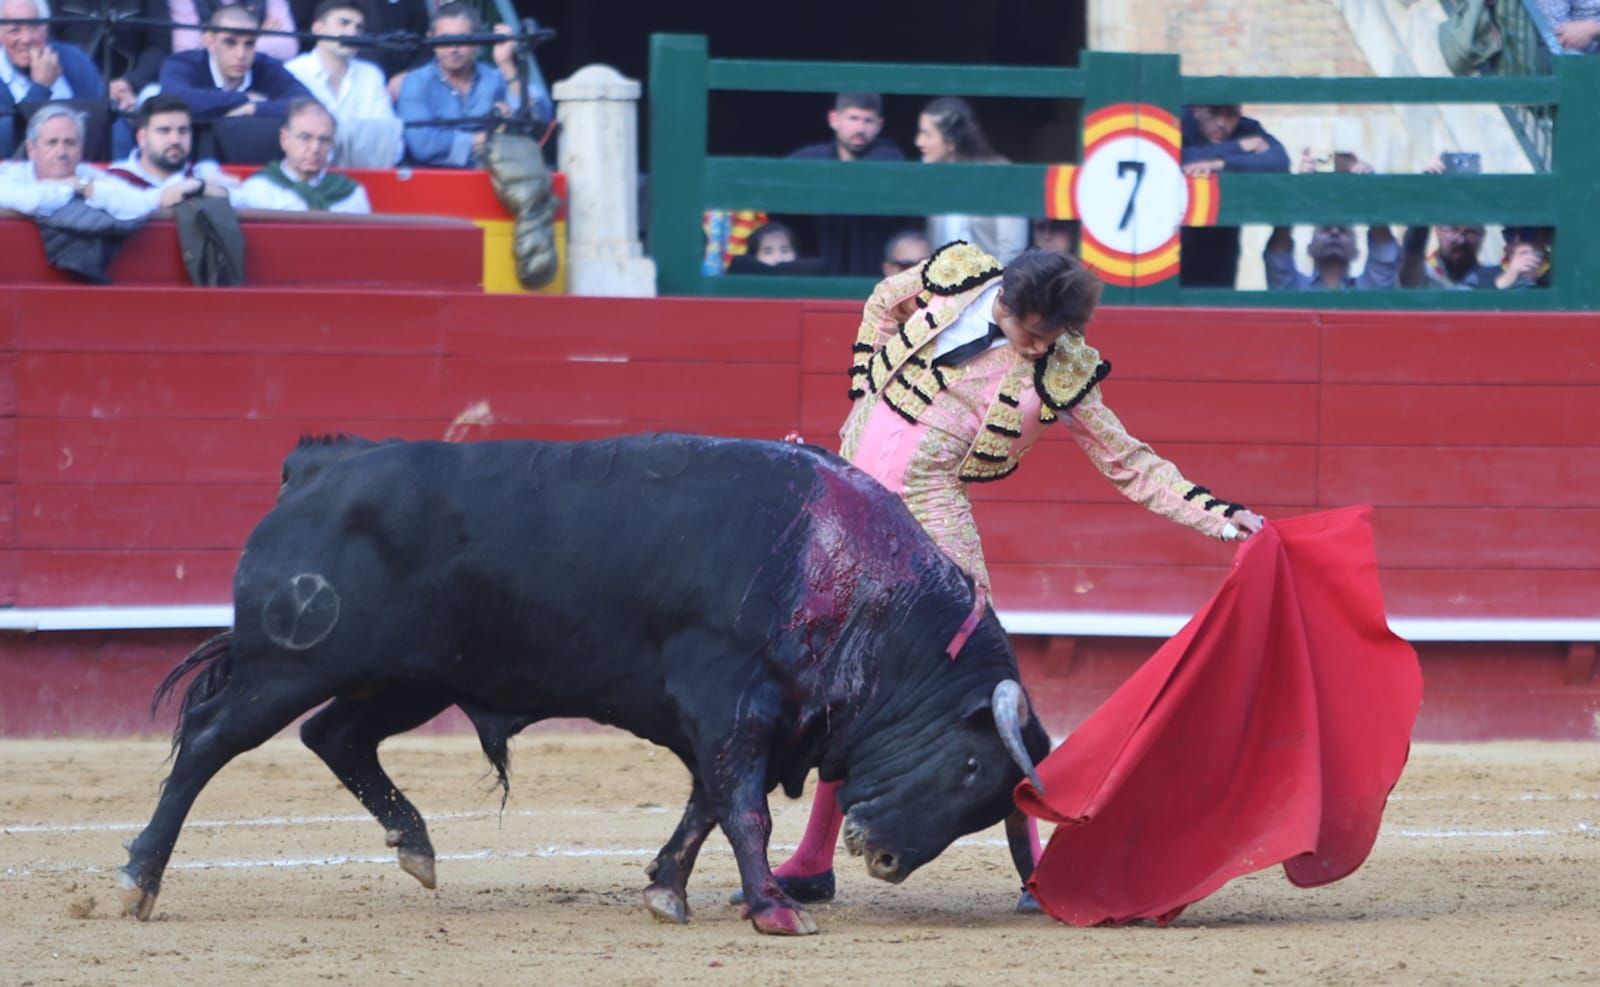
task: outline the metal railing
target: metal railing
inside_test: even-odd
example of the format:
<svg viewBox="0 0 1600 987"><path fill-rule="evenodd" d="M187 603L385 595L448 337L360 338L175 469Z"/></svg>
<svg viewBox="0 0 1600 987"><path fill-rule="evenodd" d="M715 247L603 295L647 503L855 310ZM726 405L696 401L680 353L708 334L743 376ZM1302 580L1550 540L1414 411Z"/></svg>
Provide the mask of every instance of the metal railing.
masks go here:
<svg viewBox="0 0 1600 987"><path fill-rule="evenodd" d="M1177 277L1140 288L1109 286L1104 299L1117 303L1460 309L1600 309L1600 283L1585 273L1600 269L1600 228L1591 191L1600 151L1600 59L1557 59L1552 75L1455 78L1184 77L1175 55L1085 52L1079 68L1024 68L710 59L704 36L658 35L652 38L649 96L651 149L650 244L662 294L791 297L866 297L870 278L703 276L701 217L706 209L748 209L807 214L889 215L954 213L1042 216L1048 164L851 163L706 155L707 95L712 89L828 93L851 90L939 95L1057 98L1079 101L1083 115L1117 103L1153 104L1175 115L1190 104L1349 104L1462 103L1550 107L1563 139L1554 146L1551 173L1523 175L1220 174L1217 225L1324 223L1477 223L1556 227L1559 253L1551 289L1528 291L1259 292L1179 288Z"/></svg>

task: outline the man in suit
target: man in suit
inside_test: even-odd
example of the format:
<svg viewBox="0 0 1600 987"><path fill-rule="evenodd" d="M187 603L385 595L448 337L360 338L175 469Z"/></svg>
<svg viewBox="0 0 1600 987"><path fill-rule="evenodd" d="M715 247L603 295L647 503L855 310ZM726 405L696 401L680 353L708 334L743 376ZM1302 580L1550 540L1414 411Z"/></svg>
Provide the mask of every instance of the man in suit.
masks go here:
<svg viewBox="0 0 1600 987"><path fill-rule="evenodd" d="M160 84L163 92L180 96L189 107L196 123L207 127L196 143L201 155L226 162L266 163L277 156L277 132L291 101L312 98L310 92L277 59L257 53L254 31L260 23L247 7L234 5L218 7L209 18L202 36L202 48L174 53L161 65Z"/></svg>
<svg viewBox="0 0 1600 987"><path fill-rule="evenodd" d="M47 24L6 23L0 26L0 157L11 157L32 112L47 103L71 101L75 110L88 114L84 151L89 160L105 160L109 119L105 105L105 84L87 54L70 44L50 41ZM0 17L11 19L49 18L50 11L46 0L3 0L0 4Z"/></svg>

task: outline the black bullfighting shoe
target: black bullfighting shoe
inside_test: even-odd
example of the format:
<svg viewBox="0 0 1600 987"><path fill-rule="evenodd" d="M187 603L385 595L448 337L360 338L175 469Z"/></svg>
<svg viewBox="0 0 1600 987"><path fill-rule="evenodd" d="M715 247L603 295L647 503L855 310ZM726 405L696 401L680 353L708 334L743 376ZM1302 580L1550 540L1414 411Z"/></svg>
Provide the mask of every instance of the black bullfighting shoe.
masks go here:
<svg viewBox="0 0 1600 987"><path fill-rule="evenodd" d="M790 898L799 903L812 903L830 901L835 897L836 888L834 871L830 869L815 875L808 876L776 877L779 886ZM729 903L733 905L742 905L745 900L743 889L734 891L730 896Z"/></svg>

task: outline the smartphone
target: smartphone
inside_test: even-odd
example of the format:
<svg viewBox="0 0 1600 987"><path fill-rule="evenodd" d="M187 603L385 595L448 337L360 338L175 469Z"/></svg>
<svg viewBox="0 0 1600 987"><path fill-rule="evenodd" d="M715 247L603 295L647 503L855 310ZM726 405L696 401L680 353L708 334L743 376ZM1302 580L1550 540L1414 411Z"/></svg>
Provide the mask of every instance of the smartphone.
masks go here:
<svg viewBox="0 0 1600 987"><path fill-rule="evenodd" d="M1439 155L1445 173L1455 173L1460 174L1481 172L1481 155L1477 152L1446 152Z"/></svg>

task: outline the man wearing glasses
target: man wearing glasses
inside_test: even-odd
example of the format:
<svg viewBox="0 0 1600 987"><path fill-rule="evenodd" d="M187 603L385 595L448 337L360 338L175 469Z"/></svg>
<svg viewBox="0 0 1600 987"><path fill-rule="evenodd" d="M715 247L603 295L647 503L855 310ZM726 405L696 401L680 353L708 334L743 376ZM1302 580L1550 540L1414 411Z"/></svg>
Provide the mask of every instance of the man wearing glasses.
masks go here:
<svg viewBox="0 0 1600 987"><path fill-rule="evenodd" d="M329 173L328 168L334 145L336 124L328 110L313 99L300 99L290 104L279 133L283 157L246 180L233 200L236 207L293 211L320 211L349 214L370 214L370 200L361 185L346 175Z"/></svg>
<svg viewBox="0 0 1600 987"><path fill-rule="evenodd" d="M917 230L905 230L891 237L885 247L882 267L883 277L890 277L910 269L928 258L932 253L932 246L926 235Z"/></svg>

